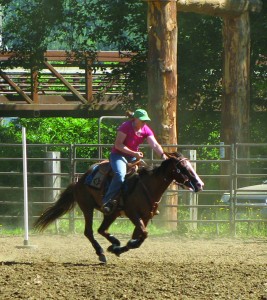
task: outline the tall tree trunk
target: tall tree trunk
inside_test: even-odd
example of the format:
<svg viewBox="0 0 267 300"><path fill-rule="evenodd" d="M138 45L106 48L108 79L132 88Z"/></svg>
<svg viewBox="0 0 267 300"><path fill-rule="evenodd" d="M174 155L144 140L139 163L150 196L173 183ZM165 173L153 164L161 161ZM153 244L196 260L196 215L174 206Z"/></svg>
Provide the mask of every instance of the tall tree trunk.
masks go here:
<svg viewBox="0 0 267 300"><path fill-rule="evenodd" d="M250 36L249 13L247 12L238 17L234 18L224 18L223 27L224 59L223 97L222 100L222 128L224 128L222 135L222 141L226 143L226 144L239 142L249 142L249 120L250 86Z"/></svg>
<svg viewBox="0 0 267 300"><path fill-rule="evenodd" d="M226 144L245 143L249 142L250 95L250 34L249 13L247 12L238 17L232 18L225 17L223 21L224 64L223 89L222 106L221 119L222 123L221 128L221 139ZM239 156L244 158L249 156L249 148L243 147L238 153ZM248 173L249 167L244 163L239 165L238 172L241 173ZM226 174L230 174L230 166L224 165L222 167L222 173ZM225 159L229 159L230 155L230 150L227 150ZM222 181L222 187L227 186L228 182Z"/></svg>
<svg viewBox="0 0 267 300"><path fill-rule="evenodd" d="M165 2L157 1L148 2L148 41L149 45L148 62L148 106L152 119L153 128L159 141L163 144L176 144L177 142L176 120L177 108L177 17L176 2L172 1Z"/></svg>
<svg viewBox="0 0 267 300"><path fill-rule="evenodd" d="M164 1L156 1L148 2L148 40L149 44L148 65L148 106L152 119L153 128L160 143L170 145L177 144L177 130L176 126L177 104L177 19L176 0ZM164 204L171 206L161 210L162 220L177 220L177 210L176 206L178 201L177 195L164 196ZM177 223L173 222L164 224L170 229L176 229Z"/></svg>

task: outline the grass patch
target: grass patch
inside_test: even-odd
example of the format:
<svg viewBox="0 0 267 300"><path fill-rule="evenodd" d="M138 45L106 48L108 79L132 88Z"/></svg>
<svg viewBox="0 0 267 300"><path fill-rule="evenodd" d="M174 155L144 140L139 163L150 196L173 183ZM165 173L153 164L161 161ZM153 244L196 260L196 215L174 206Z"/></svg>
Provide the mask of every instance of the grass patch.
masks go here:
<svg viewBox="0 0 267 300"><path fill-rule="evenodd" d="M214 207L205 209L198 209L198 220L197 227L193 226L191 222L185 222L190 220L190 213L189 208L180 206L178 213L178 220L185 221L178 223L177 228L172 230L164 227L160 219L156 218L151 222L149 222L148 229L149 236L158 236L172 233L183 236L192 237L226 237L233 236L234 234L231 230L229 208ZM246 208L237 212L235 217L238 220L235 225L235 236L247 238L247 237L264 238L267 234L267 223L261 219L262 217L259 209ZM67 215L48 227L45 231L45 233L54 234L67 234L71 233L84 234L84 220L79 211L75 211L75 224L71 223L68 215ZM134 228L133 224L126 218L117 218L108 231L115 235L121 234L131 236L133 232ZM19 227L15 228L6 227L0 224L0 235L23 235L24 229ZM93 229L96 234L102 220L102 215L96 215L93 224ZM30 234L38 234L31 230L30 228ZM251 222L248 220L255 220L258 222Z"/></svg>

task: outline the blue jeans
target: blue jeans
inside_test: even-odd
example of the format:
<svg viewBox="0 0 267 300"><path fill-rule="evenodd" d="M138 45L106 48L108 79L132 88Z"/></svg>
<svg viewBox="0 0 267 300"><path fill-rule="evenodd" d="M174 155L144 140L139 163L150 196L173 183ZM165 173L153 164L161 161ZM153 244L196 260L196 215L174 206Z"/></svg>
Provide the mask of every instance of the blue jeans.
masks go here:
<svg viewBox="0 0 267 300"><path fill-rule="evenodd" d="M121 189L123 182L124 182L127 171L127 163L133 161L137 158L126 156L125 156L115 153L111 153L110 156L110 162L114 175L111 182L107 192L106 193L103 199L103 204L107 203L109 200L114 199L119 193Z"/></svg>

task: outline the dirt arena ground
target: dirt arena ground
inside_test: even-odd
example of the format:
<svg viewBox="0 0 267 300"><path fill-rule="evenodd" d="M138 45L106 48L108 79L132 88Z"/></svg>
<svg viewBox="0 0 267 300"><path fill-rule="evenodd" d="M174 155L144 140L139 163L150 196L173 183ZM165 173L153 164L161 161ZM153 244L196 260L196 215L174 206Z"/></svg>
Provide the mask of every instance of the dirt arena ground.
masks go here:
<svg viewBox="0 0 267 300"><path fill-rule="evenodd" d="M81 235L59 236L40 235L36 236L30 236L29 243L38 247L30 249L16 248L23 245L23 237L0 237L0 300L21 299L66 299L70 300L93 299L101 300L124 299L204 299L256 299L267 300L267 240L215 239L217 240L190 239L169 235L161 238L149 237L141 248L130 251L118 257L108 253L108 263L104 265L99 264L93 250L85 238ZM109 245L107 241L99 238L105 249ZM125 243L129 236L120 236L121 241Z"/></svg>

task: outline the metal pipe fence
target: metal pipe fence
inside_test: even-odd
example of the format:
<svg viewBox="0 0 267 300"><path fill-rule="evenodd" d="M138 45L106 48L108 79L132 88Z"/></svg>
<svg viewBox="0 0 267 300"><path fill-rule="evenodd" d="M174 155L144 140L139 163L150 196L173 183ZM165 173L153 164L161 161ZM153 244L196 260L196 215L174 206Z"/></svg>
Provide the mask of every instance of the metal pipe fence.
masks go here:
<svg viewBox="0 0 267 300"><path fill-rule="evenodd" d="M165 150L177 148L184 154L190 153L195 150L196 156L190 159L205 184L204 191L196 195L188 191L170 187L166 192L161 203L160 208L165 216L164 211L174 209L178 212L172 217L163 218L162 216L156 216L152 221L159 226L167 223L174 224L176 228L187 226L187 230L203 230L213 223L215 232L219 234L222 226L227 227L230 234L235 235L240 224L246 223L248 231L253 223L266 228L267 220L267 183L260 193L266 196L266 202L257 203L248 198L246 202L239 203L240 188L244 186L252 186L258 184L267 179L267 144L247 144L221 145L163 145ZM29 208L30 226L46 207L55 201L58 193L65 189L67 185L75 180L88 169L89 165L107 158L112 145L108 144L28 144L27 149ZM1 143L0 151L0 223L3 227L22 226L23 216L23 181L22 158L22 144L5 144ZM77 221L83 219L77 207L73 212L62 218L68 220L70 231L75 231ZM159 165L161 160L156 158L152 150L146 145L142 145L142 150L145 154L145 160L148 164ZM50 158L47 154L53 152L60 153L60 157ZM249 194L257 195L258 191L252 188L245 191ZM171 197L177 198L176 204L172 204L167 200ZM102 219L101 213L96 212L95 219ZM222 202L224 196L230 197L228 202ZM54 182L60 180L60 185L54 185ZM58 164L58 169L53 169L54 164ZM47 180L53 178L52 183Z"/></svg>

